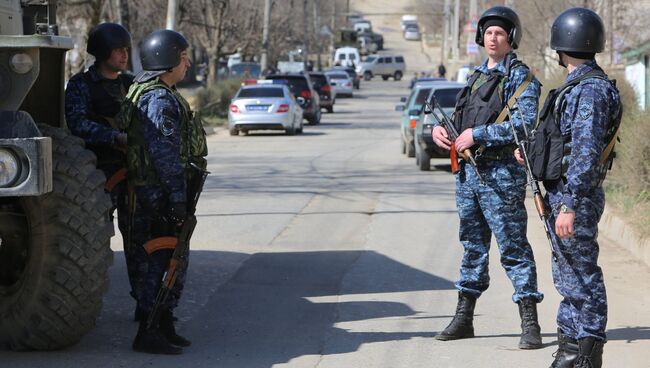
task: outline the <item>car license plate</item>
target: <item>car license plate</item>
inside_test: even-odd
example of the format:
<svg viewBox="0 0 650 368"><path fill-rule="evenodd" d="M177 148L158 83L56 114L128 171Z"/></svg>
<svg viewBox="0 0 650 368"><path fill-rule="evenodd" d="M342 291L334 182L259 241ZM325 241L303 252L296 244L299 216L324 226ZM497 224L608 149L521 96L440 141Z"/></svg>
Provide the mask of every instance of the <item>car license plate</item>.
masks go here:
<svg viewBox="0 0 650 368"><path fill-rule="evenodd" d="M247 111L267 111L270 105L247 105L246 107Z"/></svg>

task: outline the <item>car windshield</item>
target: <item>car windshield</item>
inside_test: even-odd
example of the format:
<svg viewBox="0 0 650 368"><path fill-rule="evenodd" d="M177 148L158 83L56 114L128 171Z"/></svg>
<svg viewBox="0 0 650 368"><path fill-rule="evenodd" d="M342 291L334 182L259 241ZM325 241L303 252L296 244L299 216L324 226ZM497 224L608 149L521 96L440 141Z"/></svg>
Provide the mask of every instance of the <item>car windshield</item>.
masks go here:
<svg viewBox="0 0 650 368"><path fill-rule="evenodd" d="M368 63L375 62L373 61L377 58L374 56L368 56L365 61Z"/></svg>
<svg viewBox="0 0 650 368"><path fill-rule="evenodd" d="M255 78L259 76L261 72L261 68L260 65L252 64L245 64L241 63L239 64L235 64L230 67L230 74L233 76L243 76L246 78L250 77Z"/></svg>
<svg viewBox="0 0 650 368"><path fill-rule="evenodd" d="M461 88L450 88L448 89L439 89L435 90L433 94L441 107L446 108L451 108L455 107L456 103L456 98L458 94L461 90Z"/></svg>
<svg viewBox="0 0 650 368"><path fill-rule="evenodd" d="M300 95L301 91L309 90L309 86L305 77L294 76L278 75L268 76L267 79L276 79L287 80L290 89L292 93L296 97Z"/></svg>
<svg viewBox="0 0 650 368"><path fill-rule="evenodd" d="M247 88L240 90L239 94L238 94L237 98L280 98L284 97L283 89L276 87L255 87L251 88Z"/></svg>
<svg viewBox="0 0 650 368"><path fill-rule="evenodd" d="M332 79L348 79L348 75L347 74L339 73L328 74L328 76Z"/></svg>
<svg viewBox="0 0 650 368"><path fill-rule="evenodd" d="M421 88L418 92L415 99L412 104L411 109L420 109L424 103L424 102L428 96L431 90L430 88Z"/></svg>

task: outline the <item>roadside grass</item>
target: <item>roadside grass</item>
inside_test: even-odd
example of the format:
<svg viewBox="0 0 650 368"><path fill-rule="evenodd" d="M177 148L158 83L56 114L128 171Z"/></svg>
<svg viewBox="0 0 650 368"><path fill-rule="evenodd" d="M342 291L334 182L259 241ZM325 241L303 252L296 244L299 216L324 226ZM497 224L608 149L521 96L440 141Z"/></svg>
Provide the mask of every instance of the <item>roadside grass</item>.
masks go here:
<svg viewBox="0 0 650 368"><path fill-rule="evenodd" d="M233 97L240 87L242 81L239 79L230 79L228 80L218 81L215 86L208 88L202 88L195 94L195 107L197 112L203 120L207 126L221 126L227 123L227 118L230 102Z"/></svg>

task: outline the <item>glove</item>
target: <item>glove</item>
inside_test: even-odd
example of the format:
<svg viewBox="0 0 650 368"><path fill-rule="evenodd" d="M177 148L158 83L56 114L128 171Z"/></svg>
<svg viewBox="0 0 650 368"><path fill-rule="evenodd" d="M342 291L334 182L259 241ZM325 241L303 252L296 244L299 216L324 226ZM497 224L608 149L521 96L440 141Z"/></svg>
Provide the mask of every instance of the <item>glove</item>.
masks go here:
<svg viewBox="0 0 650 368"><path fill-rule="evenodd" d="M171 203L168 205L167 218L170 223L177 224L182 224L186 220L187 216L187 209L186 204L181 202Z"/></svg>

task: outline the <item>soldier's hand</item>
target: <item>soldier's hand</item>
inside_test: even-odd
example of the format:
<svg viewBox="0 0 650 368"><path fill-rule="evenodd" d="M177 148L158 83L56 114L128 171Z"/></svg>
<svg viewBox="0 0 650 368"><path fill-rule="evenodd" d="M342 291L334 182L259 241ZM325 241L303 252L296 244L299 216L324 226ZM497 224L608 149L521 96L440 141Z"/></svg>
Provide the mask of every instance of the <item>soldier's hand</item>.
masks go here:
<svg viewBox="0 0 650 368"><path fill-rule="evenodd" d="M517 162L521 165L525 165L525 162L522 154L519 147L514 150L514 156Z"/></svg>
<svg viewBox="0 0 650 368"><path fill-rule="evenodd" d="M128 141L128 137L126 133L120 133L116 136L114 144L116 148L122 150L126 150Z"/></svg>
<svg viewBox="0 0 650 368"><path fill-rule="evenodd" d="M432 131L432 137L434 142L437 146L446 150L450 150L451 142L448 138L448 134L446 130L441 126L437 125L439 126L434 127Z"/></svg>
<svg viewBox="0 0 650 368"><path fill-rule="evenodd" d="M459 153L464 151L467 149L471 148L475 143L473 137L472 129L470 128L462 132L459 136L455 141L456 149Z"/></svg>
<svg viewBox="0 0 650 368"><path fill-rule="evenodd" d="M558 236L562 239L568 239L574 235L574 228L575 212L561 212L556 218L555 227L555 231Z"/></svg>

